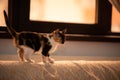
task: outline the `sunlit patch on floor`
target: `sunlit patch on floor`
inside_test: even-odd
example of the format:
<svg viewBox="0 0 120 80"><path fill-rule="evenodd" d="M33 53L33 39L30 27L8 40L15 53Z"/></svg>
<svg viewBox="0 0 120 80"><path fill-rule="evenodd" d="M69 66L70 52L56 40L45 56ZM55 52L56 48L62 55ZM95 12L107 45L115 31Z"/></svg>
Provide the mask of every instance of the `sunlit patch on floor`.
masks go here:
<svg viewBox="0 0 120 80"><path fill-rule="evenodd" d="M0 61L0 80L89 80L87 79L94 80L120 80L120 61L94 61L76 60L65 60L61 61L55 61L55 63L53 64L43 64L42 62L32 63L25 63L17 61Z"/></svg>

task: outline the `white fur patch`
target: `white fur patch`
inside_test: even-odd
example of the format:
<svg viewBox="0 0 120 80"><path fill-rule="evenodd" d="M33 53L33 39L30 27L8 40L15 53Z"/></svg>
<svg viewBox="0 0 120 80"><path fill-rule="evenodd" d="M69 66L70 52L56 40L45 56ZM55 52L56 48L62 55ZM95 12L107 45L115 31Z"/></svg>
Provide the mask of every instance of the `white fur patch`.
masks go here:
<svg viewBox="0 0 120 80"><path fill-rule="evenodd" d="M34 51L33 49L26 46L21 46L19 47L23 48L24 52L24 56L26 60L30 60L31 55L35 52Z"/></svg>
<svg viewBox="0 0 120 80"><path fill-rule="evenodd" d="M59 44L60 43L55 42L53 38L48 38L51 43L52 47L50 51L48 52L50 53L54 53L56 50Z"/></svg>

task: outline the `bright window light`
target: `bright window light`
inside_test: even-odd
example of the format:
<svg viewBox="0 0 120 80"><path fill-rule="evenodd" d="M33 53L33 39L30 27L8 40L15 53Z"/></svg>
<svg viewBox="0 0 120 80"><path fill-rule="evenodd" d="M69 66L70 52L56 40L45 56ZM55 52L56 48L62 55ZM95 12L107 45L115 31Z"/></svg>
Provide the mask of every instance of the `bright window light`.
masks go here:
<svg viewBox="0 0 120 80"><path fill-rule="evenodd" d="M111 31L114 32L120 32L120 14L114 6L112 8L112 27Z"/></svg>
<svg viewBox="0 0 120 80"><path fill-rule="evenodd" d="M58 22L76 23L94 24L95 22L95 4L96 6L95 1L97 0L30 0L30 20L35 21L43 21Z"/></svg>
<svg viewBox="0 0 120 80"><path fill-rule="evenodd" d="M6 26L3 13L3 10L7 10L5 11L8 12L8 0L0 0L0 26Z"/></svg>

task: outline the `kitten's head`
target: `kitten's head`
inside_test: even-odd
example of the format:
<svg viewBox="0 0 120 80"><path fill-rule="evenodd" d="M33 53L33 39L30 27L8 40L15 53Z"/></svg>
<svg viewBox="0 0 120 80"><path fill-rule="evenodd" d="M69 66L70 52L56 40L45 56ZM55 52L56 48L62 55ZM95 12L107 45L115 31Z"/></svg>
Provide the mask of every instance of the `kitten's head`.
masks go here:
<svg viewBox="0 0 120 80"><path fill-rule="evenodd" d="M67 30L66 29L59 31L61 30L57 29L53 31L52 34L53 39L57 42L61 44L64 44L66 37L65 39L65 34Z"/></svg>

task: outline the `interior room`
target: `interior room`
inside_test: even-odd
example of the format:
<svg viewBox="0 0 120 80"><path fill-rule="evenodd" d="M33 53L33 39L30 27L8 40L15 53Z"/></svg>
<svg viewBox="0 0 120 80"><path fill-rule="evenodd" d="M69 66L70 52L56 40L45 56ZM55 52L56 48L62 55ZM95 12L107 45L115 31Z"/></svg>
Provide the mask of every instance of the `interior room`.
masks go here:
<svg viewBox="0 0 120 80"><path fill-rule="evenodd" d="M94 80L120 80L120 24L120 0L0 0L0 80L89 80L87 79ZM50 34L59 29L61 31L65 29L66 30L65 35L65 40L64 44L60 44L54 52L49 55L54 59L54 63L44 63L42 56L43 56L40 52L36 52L31 55L31 58L36 62L32 63L26 62L21 62L18 56L18 47L16 47L13 40L14 40L10 33L8 28L8 24L18 33L25 31L26 32L30 32L39 34L39 33L46 37L47 34ZM4 11L6 11L8 18L9 22L10 23L6 24L4 16Z"/></svg>

